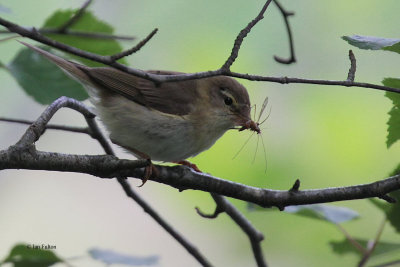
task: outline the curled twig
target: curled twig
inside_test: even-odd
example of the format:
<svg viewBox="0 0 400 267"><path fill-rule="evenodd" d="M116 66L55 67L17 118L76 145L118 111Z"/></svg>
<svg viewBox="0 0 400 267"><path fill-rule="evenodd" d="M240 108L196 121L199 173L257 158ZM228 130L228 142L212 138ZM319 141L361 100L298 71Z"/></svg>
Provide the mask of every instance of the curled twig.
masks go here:
<svg viewBox="0 0 400 267"><path fill-rule="evenodd" d="M294 49L294 43L292 35L291 29L288 18L289 16L293 16L294 14L293 12L289 12L284 9L282 5L277 1L279 0L274 0L274 2L280 11L284 19L285 24L288 36L289 42L290 53L290 57L287 59L282 58L275 55L274 58L277 62L284 64L288 64L295 63L296 61Z"/></svg>

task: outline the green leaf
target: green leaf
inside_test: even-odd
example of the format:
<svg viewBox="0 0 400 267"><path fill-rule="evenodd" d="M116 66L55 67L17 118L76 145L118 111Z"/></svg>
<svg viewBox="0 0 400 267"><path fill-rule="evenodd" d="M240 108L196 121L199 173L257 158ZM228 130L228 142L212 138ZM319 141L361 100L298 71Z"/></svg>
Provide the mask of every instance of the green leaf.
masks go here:
<svg viewBox="0 0 400 267"><path fill-rule="evenodd" d="M395 229L398 232L396 233L400 233L400 190L398 190L396 191L389 194L389 195L397 200L397 203L393 204L390 210L387 214L387 218L391 224Z"/></svg>
<svg viewBox="0 0 400 267"><path fill-rule="evenodd" d="M380 50L386 50L394 52L400 53L400 39L386 38L376 37L366 36L355 35L351 36L342 36L342 39L348 42L348 43L361 49Z"/></svg>
<svg viewBox="0 0 400 267"><path fill-rule="evenodd" d="M400 190L396 190L398 191L391 192L389 195L397 200L397 203L393 204L390 204L391 208L390 209L386 214L387 214L387 218L392 225L399 234L400 232ZM400 174L400 163L390 174L390 176L394 176Z"/></svg>
<svg viewBox="0 0 400 267"><path fill-rule="evenodd" d="M356 254L360 254L360 252L346 239L345 239L341 241L334 241L328 242L335 253L340 255L352 253ZM398 250L399 250L400 253L400 243L395 243L385 242L379 241L372 255L376 256ZM366 248L368 243L368 240L362 239L355 239L362 247Z"/></svg>
<svg viewBox="0 0 400 267"><path fill-rule="evenodd" d="M381 201L375 199L375 200L370 199L371 202L377 207L383 211L386 215L387 220L388 220L398 233L400 233L400 190L399 190L392 192L388 195L397 200L397 202L393 204ZM391 174L390 172L390 176L394 176L400 174L400 163Z"/></svg>
<svg viewBox="0 0 400 267"><path fill-rule="evenodd" d="M116 264L122 264L132 266L145 266L149 265L153 266L157 264L158 266L159 257L154 255L152 256L144 257L140 257L128 255L121 254L111 250L108 250L92 248L89 251L90 256L94 259L101 261L107 265Z"/></svg>
<svg viewBox="0 0 400 267"><path fill-rule="evenodd" d="M389 119L387 123L388 125L388 134L386 142L388 148L392 145L398 140L400 139L400 94L392 92L386 92L385 95L388 98L393 102L393 106L391 110L389 112ZM400 79L394 78L386 78L381 82L386 86L400 89Z"/></svg>
<svg viewBox="0 0 400 267"><path fill-rule="evenodd" d="M348 221L353 220L359 217L359 214L353 210L349 209L350 208L329 205L321 204L315 204L313 205L291 206L285 207L285 212L292 213L299 215L322 220L337 224Z"/></svg>
<svg viewBox="0 0 400 267"><path fill-rule="evenodd" d="M56 99L61 96L68 96L81 101L89 97L83 87L77 82L73 80L57 67L53 64L37 53L27 48L23 48L17 55L9 65L8 68L14 77L27 94L33 97L38 102L42 104L50 104Z"/></svg>
<svg viewBox="0 0 400 267"><path fill-rule="evenodd" d="M46 267L54 264L60 262L65 262L56 255L56 254L51 251L41 248L33 248L32 245L22 244L18 244L14 246L9 254L3 262L4 263L13 263L13 266L18 267Z"/></svg>
<svg viewBox="0 0 400 267"><path fill-rule="evenodd" d="M326 221L337 224L348 221L353 220L359 217L358 213L348 208L330 205L322 204L315 204L311 205L289 206L284 209L284 212L290 213L302 216L320 220ZM253 204L249 204L247 209L254 211L270 211L273 209L268 208L264 208Z"/></svg>
<svg viewBox="0 0 400 267"><path fill-rule="evenodd" d="M122 51L122 47L116 40L110 39L96 39L84 37L73 36L73 35L48 34L46 35L55 40L80 49L102 55L111 55ZM112 26L96 17L89 11L85 11L78 21L69 28L71 30L85 32L109 34L113 34L114 30ZM78 10L59 10L46 20L42 28L58 28L70 19ZM101 66L102 64L74 56L70 56L78 60L86 65L93 66ZM123 58L120 62L126 64Z"/></svg>

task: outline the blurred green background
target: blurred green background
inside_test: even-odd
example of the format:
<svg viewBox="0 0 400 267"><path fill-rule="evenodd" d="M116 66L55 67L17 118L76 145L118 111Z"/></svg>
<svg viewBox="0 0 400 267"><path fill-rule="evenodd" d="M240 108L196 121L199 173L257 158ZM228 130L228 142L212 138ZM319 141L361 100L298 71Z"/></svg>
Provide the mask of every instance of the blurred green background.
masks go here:
<svg viewBox="0 0 400 267"><path fill-rule="evenodd" d="M371 182L386 177L398 163L399 143L386 149L387 121L391 104L381 91L359 88L253 82L241 80L249 91L252 103L260 106L267 95L271 106L271 113L262 135L266 148L268 167L265 174L265 161L260 140L254 164L252 160L258 143L255 135L236 159L232 158L251 133L232 131L227 133L209 150L192 159L202 170L215 176L253 186L275 189L289 189L297 177L302 181L301 189L308 189L352 185ZM57 245L56 253L65 258L84 255L89 247L100 247L137 255L161 255L160 266L197 266L197 262L133 202L128 199L116 182L79 174L14 170L0 171L0 260L4 257L16 242ZM400 1L281 1L281 5L297 14L290 18L298 63L289 66L276 63L272 55L287 57L289 49L283 19L274 4L269 7L263 20L256 26L245 40L232 70L239 72L264 75L337 80L346 79L349 66L348 50L353 48L357 61L356 80L379 84L384 77L399 77L400 61L395 53L362 51L348 45L340 36L356 34L398 38L397 20ZM99 17L114 26L118 34L133 35L143 39L155 26L159 28L157 35L139 53L128 58L129 65L141 69L161 69L192 72L216 69L227 59L238 32L257 15L264 1L205 1L181 0L159 1L117 0L111 1L95 0L90 9ZM149 182L138 192L147 200L174 226L203 252L215 266L255 266L248 240L244 234L224 213L214 220L201 219L194 210L195 205L211 213L215 207L208 193L186 191L181 193L166 186ZM273 266L354 266L359 258L353 254L337 255L332 252L328 241L341 241L344 237L335 227L327 223L280 212L252 212L247 210L247 204L240 201L232 201L266 236L263 247L267 262ZM77 8L83 1L52 0L29 1L1 0L0 4L11 9L11 13L0 13L3 17L24 26L40 26L56 9ZM35 119L45 108L28 97L8 73L0 68L0 115L14 118ZM84 154L103 154L101 148L91 138L81 135L49 131L37 144L39 150ZM381 213L365 200L334 203L360 212L361 219L343 225L353 236L368 239L373 238L383 218ZM15 143L24 131L25 126L0 123L1 150ZM14 40L0 43L0 62L9 63L22 46ZM84 126L84 120L73 111L63 110L54 117L54 123ZM400 240L391 226L387 224L381 240L390 241ZM97 262L85 258L70 262L75 266L100 266ZM132 157L118 149L120 157ZM132 186L140 185L140 181L131 180ZM127 49L133 43L123 42Z"/></svg>

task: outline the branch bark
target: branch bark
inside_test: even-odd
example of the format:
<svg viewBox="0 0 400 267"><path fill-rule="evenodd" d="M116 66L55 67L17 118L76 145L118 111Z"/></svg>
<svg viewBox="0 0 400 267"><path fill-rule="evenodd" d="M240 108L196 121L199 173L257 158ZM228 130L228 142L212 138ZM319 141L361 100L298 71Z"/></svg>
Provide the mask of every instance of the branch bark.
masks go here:
<svg viewBox="0 0 400 267"><path fill-rule="evenodd" d="M97 164L105 164L109 166L108 174L117 173L116 177L126 194L137 203L162 227L176 240L204 267L210 267L212 266L207 259L199 251L196 247L170 225L148 204L137 194L133 190L127 182L125 176L118 174L118 169L144 167L148 165L148 160L138 160L134 161L120 160L116 157L109 143L105 137L101 132L94 118L95 116L87 107L77 100L65 97L60 97L49 106L36 121L32 123L17 143L7 149L7 153L3 154L0 150L0 167L9 160L14 163L26 161L30 169L36 170L49 167L54 170L80 172L80 163L84 163L88 171L102 175L104 170L101 170L96 167ZM85 118L90 130L90 136L96 139L100 144L108 155L92 156L87 156L71 155L37 151L34 144L44 133L50 120L58 110L63 107L67 107L75 110L82 114ZM76 132L76 128L63 127L63 130ZM26 121L12 120L8 121L26 123ZM51 159L55 157L55 162ZM46 164L50 162L50 166ZM16 168L18 169L17 163Z"/></svg>
<svg viewBox="0 0 400 267"><path fill-rule="evenodd" d="M189 189L218 194L249 202L265 207L277 207L283 210L286 206L322 203L384 196L389 193L400 189L400 175L393 176L373 183L352 186L321 189L292 191L276 190L253 187L204 174L195 172L184 166L175 166L171 167L155 165L159 173L158 177L148 179L153 181L171 186L181 191ZM133 177L141 179L144 175L145 161L136 161L121 159L111 156L98 155L100 156L76 155L38 151L31 147L27 149L18 149L18 146L12 146L8 149L0 151L0 170L7 169L22 169L77 172L84 173L103 178Z"/></svg>
<svg viewBox="0 0 400 267"><path fill-rule="evenodd" d="M217 70L193 73L174 75L159 75L150 73L137 69L132 68L114 61L112 56L103 56L78 49L74 47L57 42L40 34L36 29L31 29L25 28L1 18L0 19L0 24L7 28L11 32L16 33L65 52L104 64L139 77L152 81L157 84L168 82L190 80L222 75L255 81L265 81L285 84L294 83L315 84L332 86L359 87L400 93L400 89L379 85L368 83L356 82L345 80L327 80L311 79L284 77L273 77L232 72L226 68L221 68ZM227 61L232 58L236 58L234 54L240 50L241 42L231 50L232 52ZM270 0L268 0L264 6L266 8L270 2Z"/></svg>

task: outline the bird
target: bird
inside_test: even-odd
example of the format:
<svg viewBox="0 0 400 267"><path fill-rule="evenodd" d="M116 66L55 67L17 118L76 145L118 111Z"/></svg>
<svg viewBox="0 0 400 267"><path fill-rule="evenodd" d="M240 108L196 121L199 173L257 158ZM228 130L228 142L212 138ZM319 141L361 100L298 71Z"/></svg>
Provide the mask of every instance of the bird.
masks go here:
<svg viewBox="0 0 400 267"><path fill-rule="evenodd" d="M110 140L115 144L123 148L138 158L147 159L149 164L145 169L145 174L142 180L142 187L150 177L157 175L157 170L151 161L170 162L189 166L195 171L201 172L195 164L186 160L208 149L229 129L249 130L260 133L259 124L253 121L250 114L251 106L248 92L245 87L233 78L226 76L215 76L197 79L162 83L158 85L153 82L116 69L111 67L90 67L70 61L27 43L20 43L37 52L53 63L71 77L81 83L87 91L95 108L96 114L101 120L109 134ZM180 72L157 70L148 70L149 74L168 75L185 74Z"/></svg>

